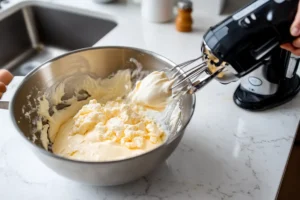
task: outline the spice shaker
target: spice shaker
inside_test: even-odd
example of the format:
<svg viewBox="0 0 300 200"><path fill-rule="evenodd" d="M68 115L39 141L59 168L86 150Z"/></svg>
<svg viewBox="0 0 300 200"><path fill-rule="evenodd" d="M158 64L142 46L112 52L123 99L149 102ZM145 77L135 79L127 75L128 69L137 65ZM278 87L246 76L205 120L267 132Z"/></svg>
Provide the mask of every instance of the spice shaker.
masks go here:
<svg viewBox="0 0 300 200"><path fill-rule="evenodd" d="M191 15L192 11L193 4L192 3L190 0L181 0L177 2L178 10L178 14L176 20L176 29L181 32L191 32L192 30L192 28L193 20Z"/></svg>
<svg viewBox="0 0 300 200"><path fill-rule="evenodd" d="M174 0L142 0L141 3L142 3L141 7L142 17L146 19L151 22L154 22L161 23L169 21L173 18L173 14Z"/></svg>

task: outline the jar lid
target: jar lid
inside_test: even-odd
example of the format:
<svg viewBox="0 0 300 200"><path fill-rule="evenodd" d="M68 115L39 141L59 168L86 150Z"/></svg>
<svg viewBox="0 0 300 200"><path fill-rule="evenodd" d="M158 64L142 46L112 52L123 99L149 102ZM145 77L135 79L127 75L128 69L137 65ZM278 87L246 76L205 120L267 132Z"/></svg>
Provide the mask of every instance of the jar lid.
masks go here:
<svg viewBox="0 0 300 200"><path fill-rule="evenodd" d="M177 6L178 4L178 8L186 10L191 9L192 9L193 5L192 1L188 0L179 0Z"/></svg>

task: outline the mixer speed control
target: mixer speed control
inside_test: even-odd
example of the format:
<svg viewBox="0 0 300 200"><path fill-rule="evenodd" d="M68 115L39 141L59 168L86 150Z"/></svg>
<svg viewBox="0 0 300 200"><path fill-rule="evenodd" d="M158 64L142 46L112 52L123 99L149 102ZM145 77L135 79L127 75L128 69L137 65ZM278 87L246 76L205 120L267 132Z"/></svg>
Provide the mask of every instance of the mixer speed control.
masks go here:
<svg viewBox="0 0 300 200"><path fill-rule="evenodd" d="M255 14L251 13L253 14L251 14L248 16L247 16L239 21L239 25L243 27L244 28L249 28L254 24L257 19Z"/></svg>

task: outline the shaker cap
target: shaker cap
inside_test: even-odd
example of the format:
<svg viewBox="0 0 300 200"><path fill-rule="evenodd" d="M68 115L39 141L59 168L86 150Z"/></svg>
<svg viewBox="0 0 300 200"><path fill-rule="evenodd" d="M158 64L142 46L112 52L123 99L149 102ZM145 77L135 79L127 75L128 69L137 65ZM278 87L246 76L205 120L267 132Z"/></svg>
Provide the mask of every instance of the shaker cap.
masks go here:
<svg viewBox="0 0 300 200"><path fill-rule="evenodd" d="M178 6L178 8L185 10L192 9L193 5L192 1L188 0L179 0L177 4Z"/></svg>

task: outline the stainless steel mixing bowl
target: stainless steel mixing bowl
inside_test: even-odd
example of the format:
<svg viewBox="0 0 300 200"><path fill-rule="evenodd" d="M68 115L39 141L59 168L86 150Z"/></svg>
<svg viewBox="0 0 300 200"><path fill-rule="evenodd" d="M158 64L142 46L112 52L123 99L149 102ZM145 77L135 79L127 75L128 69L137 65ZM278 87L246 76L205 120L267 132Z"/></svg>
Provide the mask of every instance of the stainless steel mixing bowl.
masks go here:
<svg viewBox="0 0 300 200"><path fill-rule="evenodd" d="M182 116L182 128L177 132L163 145L147 153L131 158L117 161L105 162L94 162L78 161L72 160L55 155L47 151L43 148L39 139L32 143L34 127L31 120L37 117L37 113L33 110L30 115L30 120L24 116L24 112L30 111L28 104L35 104L37 99L50 87L58 81L61 81L65 77L76 76L80 78L80 74L91 73L97 76L104 78L120 69L131 68L136 66L128 60L134 58L143 65L144 68L150 70L158 70L164 68L173 68L175 64L163 57L152 52L134 48L124 47L97 47L78 50L60 56L45 63L28 74L18 88L9 106L11 117L15 127L24 139L32 148L39 159L47 166L59 174L73 180L89 184L106 186L123 184L137 179L147 174L159 166L158 165L165 161L174 150L180 141L184 133L185 129L193 114L195 103L195 95L188 95L183 98Z"/></svg>

